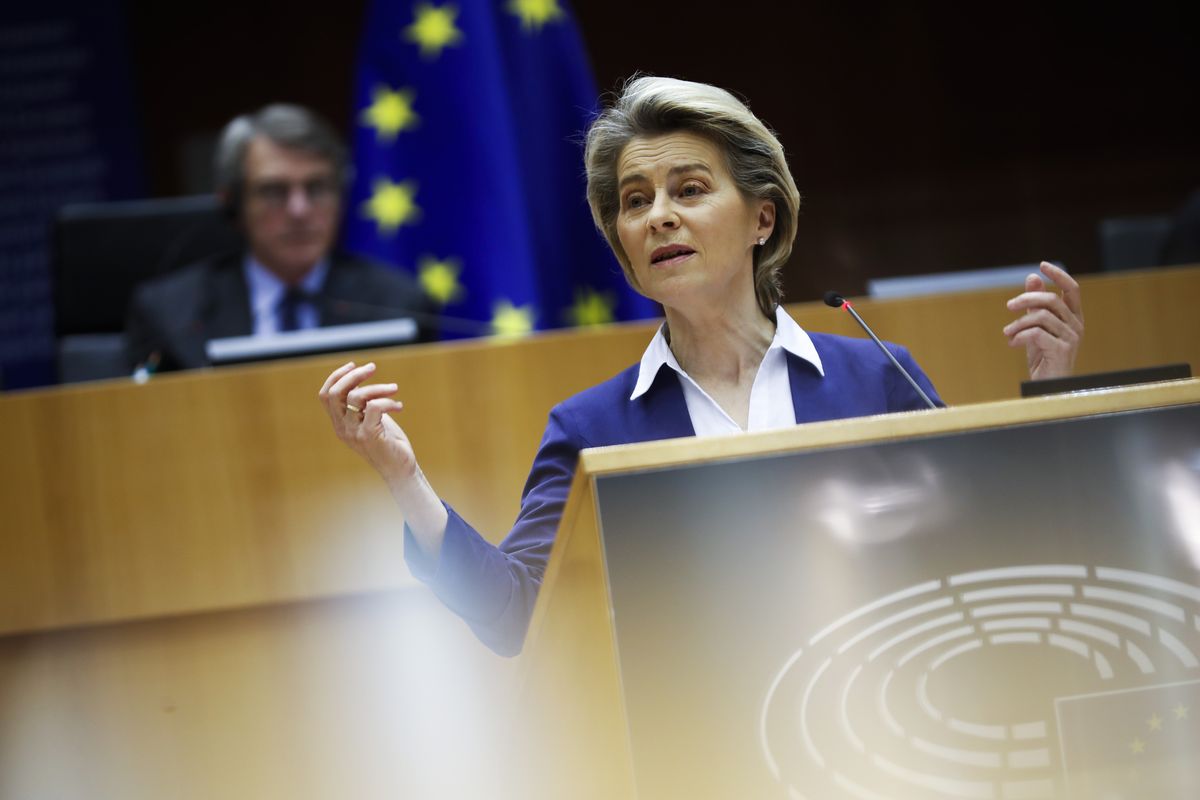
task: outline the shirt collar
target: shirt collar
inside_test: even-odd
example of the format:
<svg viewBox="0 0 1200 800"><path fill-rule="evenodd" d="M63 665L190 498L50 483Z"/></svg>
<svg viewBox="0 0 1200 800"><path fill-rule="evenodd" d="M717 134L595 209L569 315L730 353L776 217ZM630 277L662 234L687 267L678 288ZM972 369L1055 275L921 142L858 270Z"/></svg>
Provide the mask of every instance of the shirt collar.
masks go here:
<svg viewBox="0 0 1200 800"><path fill-rule="evenodd" d="M807 361L815 367L820 375L824 375L823 367L818 353L810 337L790 316L781 305L776 307L776 331L768 350L779 348ZM667 366L682 375L686 374L677 361L666 340L664 323L659 328L643 355L639 367L638 375L630 400L636 399L648 391L661 368Z"/></svg>

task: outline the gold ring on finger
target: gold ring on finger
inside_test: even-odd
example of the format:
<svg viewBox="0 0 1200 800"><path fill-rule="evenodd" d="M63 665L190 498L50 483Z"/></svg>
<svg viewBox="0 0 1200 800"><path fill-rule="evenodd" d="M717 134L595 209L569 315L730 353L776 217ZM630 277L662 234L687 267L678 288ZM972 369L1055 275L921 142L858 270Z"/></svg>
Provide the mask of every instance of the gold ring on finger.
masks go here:
<svg viewBox="0 0 1200 800"><path fill-rule="evenodd" d="M362 415L362 409L350 403L346 403L346 409Z"/></svg>

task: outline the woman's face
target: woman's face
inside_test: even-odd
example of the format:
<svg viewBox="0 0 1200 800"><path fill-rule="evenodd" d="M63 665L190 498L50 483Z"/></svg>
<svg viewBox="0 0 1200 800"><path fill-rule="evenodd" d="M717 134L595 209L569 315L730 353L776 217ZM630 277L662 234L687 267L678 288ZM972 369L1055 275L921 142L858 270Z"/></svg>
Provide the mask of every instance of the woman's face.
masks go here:
<svg viewBox="0 0 1200 800"><path fill-rule="evenodd" d="M747 292L753 300L753 251L758 237L769 237L774 223L774 203L764 200L746 200L733 181L721 150L707 139L690 133L682 132L632 139L619 156L617 171L620 205L617 226L619 239L632 268L637 287L647 296L670 308L684 308L698 304L716 307L726 305L734 292Z"/></svg>

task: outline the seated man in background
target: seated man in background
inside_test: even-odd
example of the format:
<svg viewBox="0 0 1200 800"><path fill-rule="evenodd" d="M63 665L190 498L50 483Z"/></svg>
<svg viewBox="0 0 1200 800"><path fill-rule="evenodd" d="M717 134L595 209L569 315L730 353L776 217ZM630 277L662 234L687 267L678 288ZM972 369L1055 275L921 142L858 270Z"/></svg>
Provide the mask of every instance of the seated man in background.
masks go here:
<svg viewBox="0 0 1200 800"><path fill-rule="evenodd" d="M257 335L410 316L417 320L422 341L432 338L433 306L413 281L393 270L332 251L341 215L347 168L345 148L329 126L312 112L298 106L278 104L235 118L222 131L215 158L217 192L232 219L240 226L247 244L246 252L218 255L136 287L129 306L126 328L131 366L162 370L207 366L206 341L233 336Z"/></svg>

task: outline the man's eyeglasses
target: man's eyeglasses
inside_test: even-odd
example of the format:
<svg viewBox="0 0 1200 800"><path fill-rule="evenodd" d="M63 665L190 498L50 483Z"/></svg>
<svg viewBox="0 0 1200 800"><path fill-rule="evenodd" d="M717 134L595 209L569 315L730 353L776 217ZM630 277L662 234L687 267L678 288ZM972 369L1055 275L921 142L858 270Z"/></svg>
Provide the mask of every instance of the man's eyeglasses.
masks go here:
<svg viewBox="0 0 1200 800"><path fill-rule="evenodd" d="M338 198L338 186L333 178L316 178L305 182L290 183L285 181L265 181L252 185L249 189L251 196L257 201L270 208L282 209L287 206L293 192L300 191L304 193L309 203L315 206L326 206L331 204Z"/></svg>

